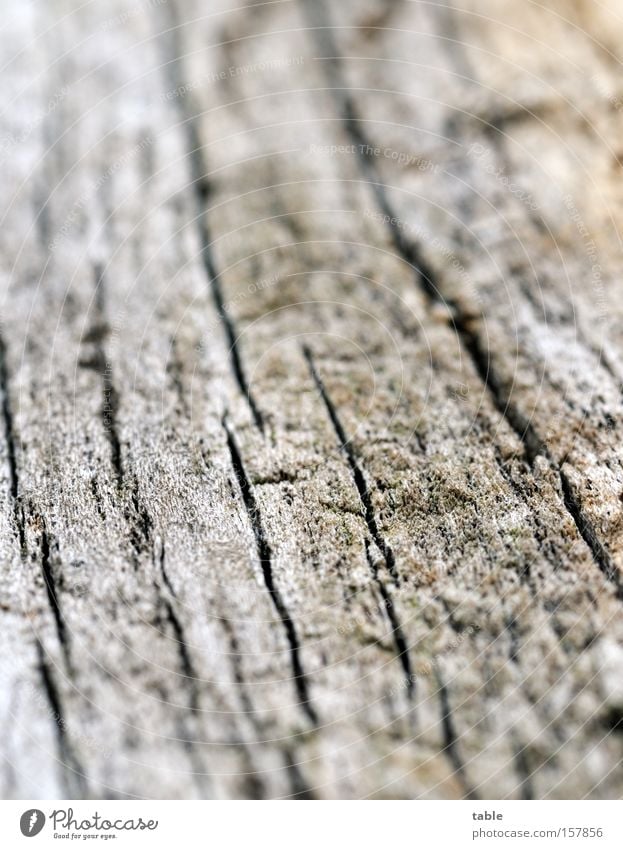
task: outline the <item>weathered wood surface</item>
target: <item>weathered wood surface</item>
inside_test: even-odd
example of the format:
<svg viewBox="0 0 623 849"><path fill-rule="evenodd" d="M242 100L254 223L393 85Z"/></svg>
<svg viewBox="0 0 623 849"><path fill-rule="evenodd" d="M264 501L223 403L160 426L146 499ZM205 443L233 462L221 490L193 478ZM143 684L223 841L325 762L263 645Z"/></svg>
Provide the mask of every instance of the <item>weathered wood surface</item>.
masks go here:
<svg viewBox="0 0 623 849"><path fill-rule="evenodd" d="M623 267L620 241L623 104L619 59L623 24L615 3L467 0L457 3L287 0L242 6L229 0L108 0L104 3L6 1L0 32L3 60L1 282L1 648L4 797L309 798L613 798L623 791L623 465Z"/></svg>

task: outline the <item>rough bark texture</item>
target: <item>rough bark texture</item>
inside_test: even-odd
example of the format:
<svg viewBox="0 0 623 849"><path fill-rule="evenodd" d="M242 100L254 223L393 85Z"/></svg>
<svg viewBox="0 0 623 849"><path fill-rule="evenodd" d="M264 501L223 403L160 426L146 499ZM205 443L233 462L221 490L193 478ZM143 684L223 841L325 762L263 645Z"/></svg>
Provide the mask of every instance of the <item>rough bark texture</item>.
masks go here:
<svg viewBox="0 0 623 849"><path fill-rule="evenodd" d="M6 1L0 32L3 59L0 383L0 605L4 797L307 798L619 798L623 790L623 408L623 266L620 240L623 107L619 61L623 24L615 2L462 0L456 4L370 0L279 0L246 5L230 0L107 0L101 3Z"/></svg>

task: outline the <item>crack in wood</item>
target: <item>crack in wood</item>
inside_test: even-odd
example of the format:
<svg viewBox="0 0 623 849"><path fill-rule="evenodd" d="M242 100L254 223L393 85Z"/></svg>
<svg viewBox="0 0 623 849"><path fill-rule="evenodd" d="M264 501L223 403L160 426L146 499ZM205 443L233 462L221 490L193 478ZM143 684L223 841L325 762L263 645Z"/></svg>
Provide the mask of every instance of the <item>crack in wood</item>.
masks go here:
<svg viewBox="0 0 623 849"><path fill-rule="evenodd" d="M61 779L66 791L66 798L88 798L86 774L84 769L74 752L68 736L66 719L60 695L47 660L45 651L40 641L36 638L39 670L45 695L49 704L56 731L57 743L60 761L63 767Z"/></svg>
<svg viewBox="0 0 623 849"><path fill-rule="evenodd" d="M247 474L237 442L225 415L222 422L233 467L243 500L255 538L256 546L265 585L285 632L290 649L290 656L295 686L301 708L313 725L317 727L319 720L311 700L308 678L303 668L300 656L300 644L294 623L281 594L275 583L272 567L272 551L265 533L259 508L256 501L253 487Z"/></svg>
<svg viewBox="0 0 623 849"><path fill-rule="evenodd" d="M41 568L49 605L53 615L59 642L65 661L68 673L71 677L73 670L70 653L69 637L67 633L65 619L61 607L50 557L50 540L43 516L36 516L37 521L42 527L40 540L41 558Z"/></svg>
<svg viewBox="0 0 623 849"><path fill-rule="evenodd" d="M529 767L527 753L527 746L522 746L520 742L513 738L513 761L516 773L520 782L520 790L521 798L525 800L533 800L535 796L533 781L534 773Z"/></svg>
<svg viewBox="0 0 623 849"><path fill-rule="evenodd" d="M592 524L586 516L569 479L563 470L559 468L559 475L565 506L572 518L580 535L591 552L594 560L608 581L614 585L617 599L623 602L623 579L620 571L613 561L607 549L598 536Z"/></svg>
<svg viewBox="0 0 623 849"><path fill-rule="evenodd" d="M242 362L239 347L239 334L234 319L230 316L223 293L221 280L213 255L213 245L208 221L209 199L212 192L196 113L189 107L190 97L176 97L176 106L182 118L182 126L186 139L186 154L189 161L193 193L195 201L197 230L200 243L202 262L217 313L227 337L231 367L239 389L246 400L256 426L263 434L265 428L264 417L251 390ZM173 57L164 64L175 90L183 86L182 60L183 52L179 37L180 18L175 4L173 0L166 4L171 22L169 34Z"/></svg>
<svg viewBox="0 0 623 849"><path fill-rule="evenodd" d="M93 346L93 357L86 359L81 359L80 363L83 367L93 369L102 379L102 403L100 412L104 433L110 447L112 468L118 489L123 489L124 479L121 445L117 423L119 407L119 395L114 384L111 364L107 359L103 339L107 332L105 297L105 279L102 265L96 262L93 267L95 290L95 319L82 341Z"/></svg>
<svg viewBox="0 0 623 849"><path fill-rule="evenodd" d="M447 688L442 678L439 668L435 666L435 673L439 695L444 746L443 750L449 759L454 769L457 778L462 786L464 798L476 801L480 799L478 795L467 779L465 765L458 749L458 739L455 727Z"/></svg>
<svg viewBox="0 0 623 849"><path fill-rule="evenodd" d="M416 242L408 238L397 223L399 219L389 199L372 157L364 152L374 149L362 128L362 123L344 78L339 51L334 38L329 14L324 0L300 0L313 28L321 56L326 62L325 68L332 95L342 119L345 130L354 142L363 175L371 187L396 249L400 256L413 267L419 285L429 302L439 302L449 309L453 326L484 386L488 389L497 410L508 423L523 445L528 463L531 467L538 456L544 456L560 476L564 496L563 502L596 563L607 579L615 584L618 599L623 599L623 579L612 563L609 553L584 515L577 497L552 459L532 423L511 401L511 394L504 389L503 381L493 368L490 351L476 327L475 318L454 299L446 299L435 274L422 255Z"/></svg>
<svg viewBox="0 0 623 849"><path fill-rule="evenodd" d="M301 800L315 800L316 796L303 777L299 764L294 759L290 750L285 750L284 755L284 759L291 786L292 792L288 798L295 798Z"/></svg>
<svg viewBox="0 0 623 849"><path fill-rule="evenodd" d="M356 457L351 441L348 437L341 422L336 409L316 368L312 352L307 346L302 346L302 353L308 364L312 379L324 404L338 439L340 449L344 454L350 467L363 509L364 516L370 535L382 554L389 573L395 582L399 583L399 577L396 569L395 556L392 549L380 532L369 490L363 470Z"/></svg>
<svg viewBox="0 0 623 849"><path fill-rule="evenodd" d="M167 621L171 628L175 637L181 672L188 691L188 705L192 715L196 719L201 715L200 698L199 676L192 659L184 628L171 600L162 594L160 586L156 583L155 589L158 593L160 602L165 612ZM210 774L206 769L203 758L197 748L198 743L197 736L192 730L185 728L181 742L187 752L189 760L193 769L193 777L202 795L209 791L211 785ZM177 598L165 568L165 547L162 543L159 560L161 577L168 591L173 598Z"/></svg>
<svg viewBox="0 0 623 849"><path fill-rule="evenodd" d="M389 573L395 581L399 581L396 568L395 557L391 548L380 532L363 470L357 460L351 443L346 434L336 409L316 368L312 352L307 346L303 346L303 354L308 364L312 378L326 408L339 442L339 448L346 456L363 509L364 516L370 536L382 555ZM365 543L366 558L373 577L379 588L388 620L391 625L396 654L404 673L409 699L415 696L415 680L412 671L407 642L389 590L380 576L378 568L371 555L368 540Z"/></svg>
<svg viewBox="0 0 623 849"><path fill-rule="evenodd" d="M247 692L245 679L243 674L240 650L234 627L227 617L220 615L217 620L220 624L227 638L229 646L228 658L230 663L231 669L245 717L250 724L258 739L254 743L261 743L260 737L264 735L264 729L257 716L255 709ZM253 761L247 745L241 744L250 771L244 776L248 787L248 797L254 799L263 799L267 798L266 788L260 774L254 767Z"/></svg>
<svg viewBox="0 0 623 849"><path fill-rule="evenodd" d="M139 494L139 483L136 473L125 469L124 465L118 421L120 395L115 385L112 364L107 358L104 340L108 332L108 324L106 314L106 283L102 265L96 262L93 267L95 287L95 319L82 339L83 343L93 345L93 355L89 358L81 359L80 363L83 367L93 369L102 381L102 395L101 416L104 433L110 447L110 458L118 494L124 504L124 516L128 525L130 540L134 553L135 566L139 555L149 550L153 531L153 522L147 510L141 502ZM98 510L101 514L102 504L93 481L91 487L95 498Z"/></svg>
<svg viewBox="0 0 623 849"><path fill-rule="evenodd" d="M247 683L243 673L240 648L233 624L226 616L220 615L218 619L228 640L229 646L229 658L234 680L237 686L244 714L251 725L257 738L254 745L264 745L267 732L265 725L260 719L247 691ZM296 763L291 747L285 746L282 753L292 792L292 797L305 798L315 798ZM260 774L255 770L247 776L250 786L251 798L260 799L267 798L265 786ZM250 753L248 753L249 763L252 764Z"/></svg>
<svg viewBox="0 0 623 849"><path fill-rule="evenodd" d="M9 474L10 493L13 501L14 520L23 557L25 553L25 521L24 512L19 497L19 481L17 468L13 414L10 399L6 343L0 334L0 392L2 396L1 411L4 426Z"/></svg>
<svg viewBox="0 0 623 849"><path fill-rule="evenodd" d="M365 543L366 557L373 577L379 588L383 602L384 609L392 629L392 633L396 654L405 676L406 688L409 699L413 699L415 695L415 677L412 671L408 644L400 621L396 612L392 596L379 574L378 567L371 556L368 539Z"/></svg>
<svg viewBox="0 0 623 849"><path fill-rule="evenodd" d="M4 339L0 335L0 390L2 394L2 416L4 424L5 436L7 447L7 455L9 470L10 491L14 500L17 500L18 494L18 477L16 461L15 440L13 425L13 418L9 395L9 388L7 364L7 353Z"/></svg>

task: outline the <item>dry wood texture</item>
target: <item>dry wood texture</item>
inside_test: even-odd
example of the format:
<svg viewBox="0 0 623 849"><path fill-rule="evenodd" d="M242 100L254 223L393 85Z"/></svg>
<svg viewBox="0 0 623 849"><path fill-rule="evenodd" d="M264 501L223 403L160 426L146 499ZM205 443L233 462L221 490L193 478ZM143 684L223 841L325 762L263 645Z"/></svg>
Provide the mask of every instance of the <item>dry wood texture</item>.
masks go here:
<svg viewBox="0 0 623 849"><path fill-rule="evenodd" d="M111 0L91 2L5 0L0 33L3 60L0 387L0 605L3 748L2 792L5 797L308 798L613 798L623 792L623 272L621 245L623 96L619 61L623 24L616 2L461 0L456 3L371 0L271 0L243 6L231 0Z"/></svg>

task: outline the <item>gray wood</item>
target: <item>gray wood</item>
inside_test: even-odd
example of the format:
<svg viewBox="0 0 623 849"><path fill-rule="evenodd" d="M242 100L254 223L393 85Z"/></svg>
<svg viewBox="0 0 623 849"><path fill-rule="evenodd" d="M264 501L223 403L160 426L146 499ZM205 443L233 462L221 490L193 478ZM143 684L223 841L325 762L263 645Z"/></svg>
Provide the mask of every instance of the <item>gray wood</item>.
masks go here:
<svg viewBox="0 0 623 849"><path fill-rule="evenodd" d="M623 476L621 456L623 349L617 171L621 116L616 87L621 24L613 8L589 15L584 4L517 7L506 0L470 0L462 5L309 0L248 4L175 0L25 6L14 0L0 29L6 76L1 167L7 201L0 231L2 298L0 369L2 415L0 512L3 716L6 729L2 794L9 798L612 798L621 796Z"/></svg>

